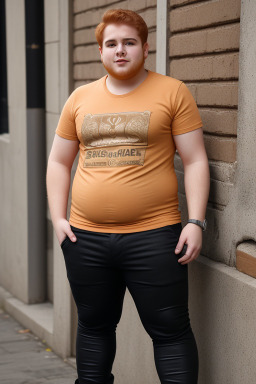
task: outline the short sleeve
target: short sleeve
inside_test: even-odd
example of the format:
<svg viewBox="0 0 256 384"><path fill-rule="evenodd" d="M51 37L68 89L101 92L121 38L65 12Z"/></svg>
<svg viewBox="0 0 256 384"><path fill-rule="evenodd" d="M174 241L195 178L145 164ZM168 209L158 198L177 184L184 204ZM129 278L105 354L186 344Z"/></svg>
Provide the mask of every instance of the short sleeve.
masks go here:
<svg viewBox="0 0 256 384"><path fill-rule="evenodd" d="M61 137L70 140L78 140L78 135L77 137L76 129L75 118L73 110L73 105L74 91L69 97L66 102L62 110L57 127L55 133L59 135Z"/></svg>
<svg viewBox="0 0 256 384"><path fill-rule="evenodd" d="M173 115L172 126L172 134L175 135L186 133L199 128L203 125L196 103L191 93L185 84L182 82L178 90L176 97Z"/></svg>

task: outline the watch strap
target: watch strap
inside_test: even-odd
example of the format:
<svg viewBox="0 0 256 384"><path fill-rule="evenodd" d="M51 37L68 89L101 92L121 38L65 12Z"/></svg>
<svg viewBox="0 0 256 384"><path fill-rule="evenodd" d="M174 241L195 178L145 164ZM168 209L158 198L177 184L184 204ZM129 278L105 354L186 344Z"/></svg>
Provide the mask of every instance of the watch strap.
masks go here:
<svg viewBox="0 0 256 384"><path fill-rule="evenodd" d="M201 227L203 230L204 232L206 229L206 220L203 221L203 222L199 220L194 219L190 219L189 218L188 223L192 223L197 225Z"/></svg>

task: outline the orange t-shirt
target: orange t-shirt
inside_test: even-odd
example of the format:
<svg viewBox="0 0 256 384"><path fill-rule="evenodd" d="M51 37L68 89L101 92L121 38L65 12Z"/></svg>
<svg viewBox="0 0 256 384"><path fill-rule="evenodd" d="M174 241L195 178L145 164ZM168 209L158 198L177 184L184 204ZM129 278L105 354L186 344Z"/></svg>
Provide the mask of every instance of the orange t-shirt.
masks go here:
<svg viewBox="0 0 256 384"><path fill-rule="evenodd" d="M202 127L202 122L195 102L184 82L149 71L148 76L135 90L122 95L113 95L106 87L106 76L96 81L78 88L71 94L65 104L60 117L56 133L63 138L71 140L79 140L79 161L72 187L71 209L69 222L72 226L82 229L101 232L124 233L142 231L177 223L181 221L178 205L178 191L177 180L174 168L174 155L176 150L172 135L183 134Z"/></svg>

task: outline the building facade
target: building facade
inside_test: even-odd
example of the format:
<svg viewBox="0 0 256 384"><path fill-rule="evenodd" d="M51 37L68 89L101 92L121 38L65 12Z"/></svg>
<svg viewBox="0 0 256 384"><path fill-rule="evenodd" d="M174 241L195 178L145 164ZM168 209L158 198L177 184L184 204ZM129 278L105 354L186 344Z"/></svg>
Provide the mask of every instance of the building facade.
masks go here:
<svg viewBox="0 0 256 384"><path fill-rule="evenodd" d="M189 265L190 303L191 322L198 344L200 363L199 384L252 384L256 379L256 362L254 322L256 315L256 191L256 107L256 52L255 31L256 2L251 0L40 0L36 2L29 0L1 0L1 82L0 177L0 199L2 218L0 225L0 305L19 321L48 343L55 352L75 365L76 310L68 283L63 256L52 227L47 201L45 182L46 165L59 117L64 103L74 88L98 79L105 74L94 35L94 30L105 10L112 8L132 9L140 13L148 25L150 47L147 68L184 81L191 91L197 103L203 122L204 137L211 172L211 189L207 210L208 228L204 235L203 247L199 258ZM159 383L155 369L152 342L142 325L130 294L126 292L122 317L117 329L117 352L113 369L117 383ZM179 185L179 195L183 224L187 219L182 163L177 152L175 156L175 167Z"/></svg>

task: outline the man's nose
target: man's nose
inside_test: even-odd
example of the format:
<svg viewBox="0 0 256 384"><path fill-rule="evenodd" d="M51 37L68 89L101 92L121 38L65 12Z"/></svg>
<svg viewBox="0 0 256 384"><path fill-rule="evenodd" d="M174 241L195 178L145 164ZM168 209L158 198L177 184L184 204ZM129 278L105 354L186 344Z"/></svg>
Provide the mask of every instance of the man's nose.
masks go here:
<svg viewBox="0 0 256 384"><path fill-rule="evenodd" d="M119 44L117 44L116 49L116 54L120 56L122 56L126 54L125 46L121 43Z"/></svg>

